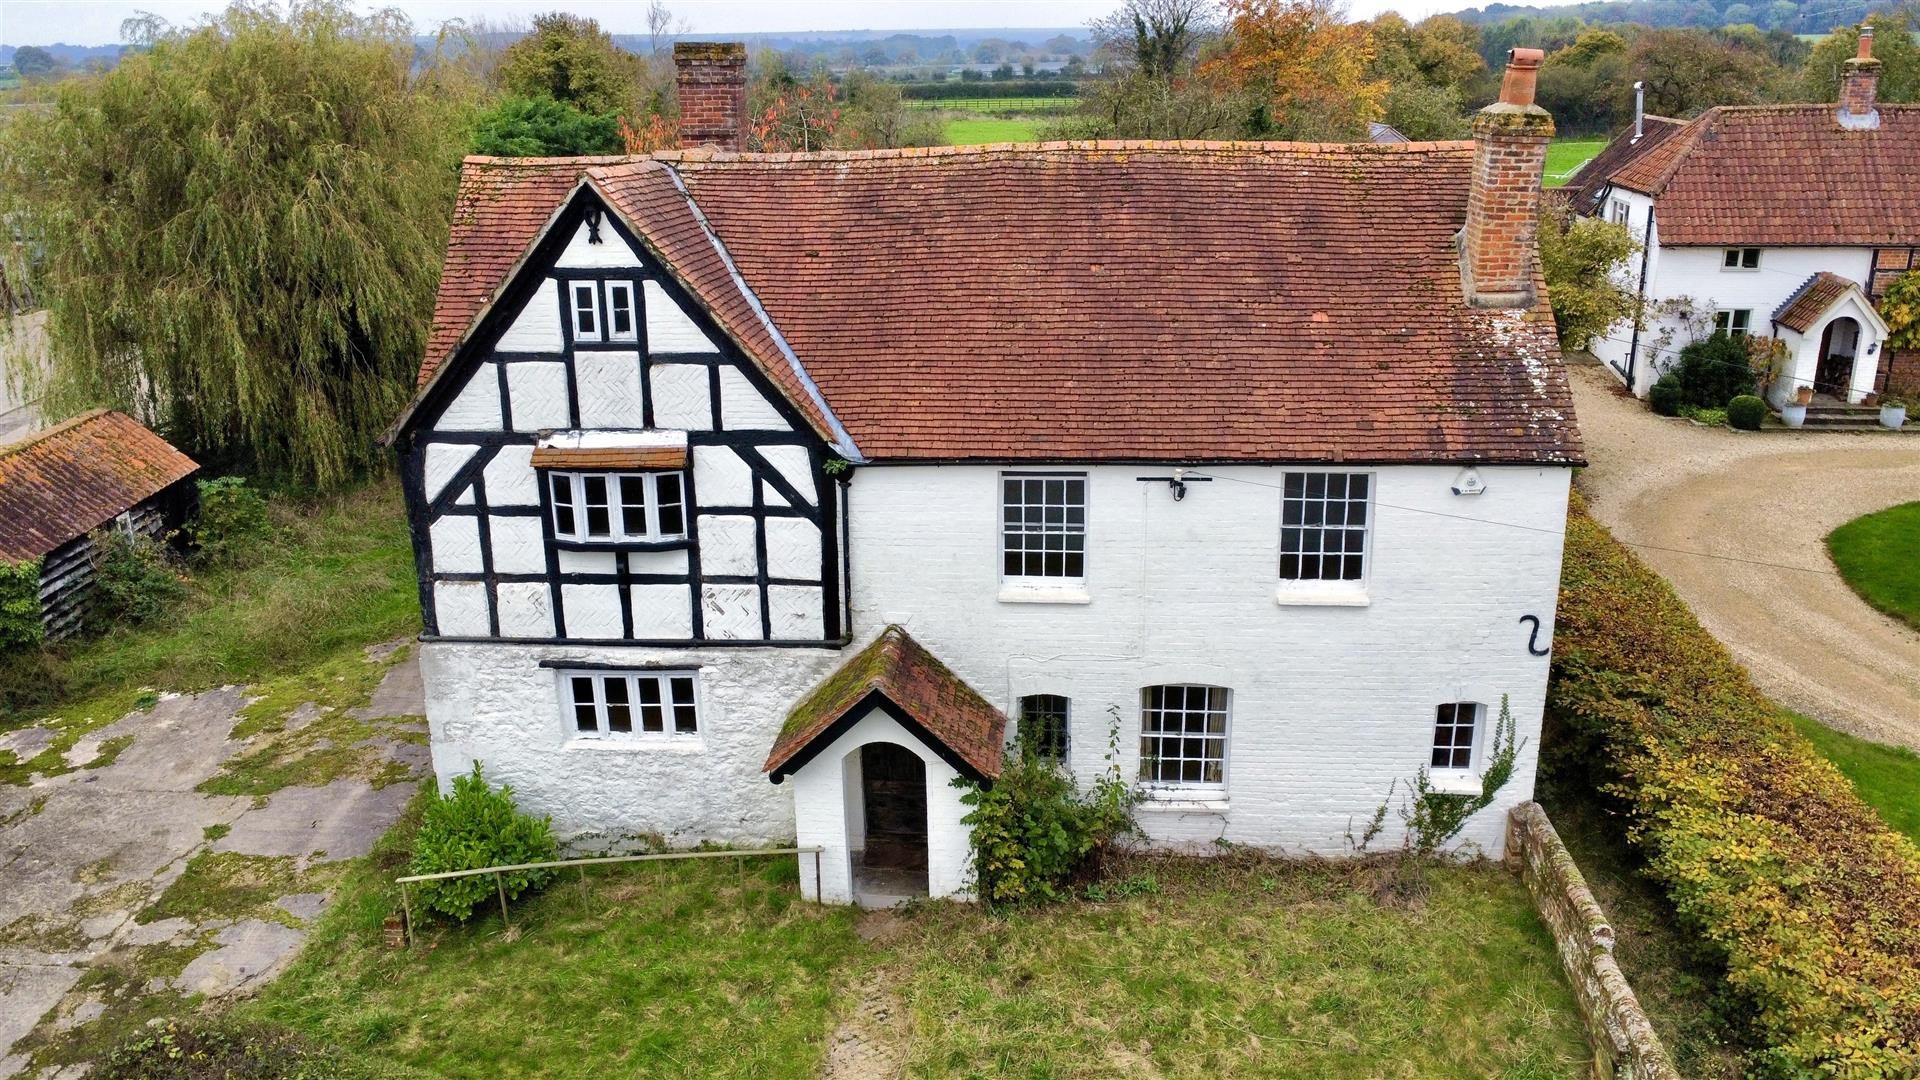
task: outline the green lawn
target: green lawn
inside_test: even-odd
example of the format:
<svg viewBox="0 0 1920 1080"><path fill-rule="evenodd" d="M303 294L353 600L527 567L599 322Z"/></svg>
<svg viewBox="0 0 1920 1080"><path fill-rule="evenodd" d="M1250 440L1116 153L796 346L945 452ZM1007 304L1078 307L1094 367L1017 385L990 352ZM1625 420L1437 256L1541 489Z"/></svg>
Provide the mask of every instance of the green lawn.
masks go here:
<svg viewBox="0 0 1920 1080"><path fill-rule="evenodd" d="M960 146L983 144L1035 141L1044 121L1035 119L979 117L975 116L948 121L942 130L946 145Z"/></svg>
<svg viewBox="0 0 1920 1080"><path fill-rule="evenodd" d="M1912 502L1861 517L1834 530L1827 538L1828 549L1843 579L1873 607L1920 630L1920 546L1920 502Z"/></svg>
<svg viewBox="0 0 1920 1080"><path fill-rule="evenodd" d="M187 598L156 623L62 642L48 648L0 655L0 730L48 713L88 709L117 718L146 689L186 691L298 672L345 650L418 632L419 614L412 556L397 481L387 476L346 493L312 501L276 500L272 507L280 537L259 563L242 569L189 574Z"/></svg>
<svg viewBox="0 0 1920 1080"><path fill-rule="evenodd" d="M1548 148L1545 169L1545 186L1552 187L1562 186L1570 180L1574 172L1603 149L1606 144L1606 139L1566 139L1553 141Z"/></svg>
<svg viewBox="0 0 1920 1080"><path fill-rule="evenodd" d="M831 1035L870 986L885 987L909 1027L907 1075L941 1077L1229 1076L1582 1077L1586 1045L1554 948L1516 877L1493 865L1434 869L1431 896L1415 909L1376 902L1365 867L1236 857L1208 864L1161 858L1131 866L1126 899L996 915L965 905L929 904L892 919L890 935L863 941L855 911L799 902L791 861L750 863L744 873L720 861L614 867L568 877L517 908L509 932L491 912L467 926L430 929L409 953L380 949L378 925L394 904L383 883L397 872L404 837L359 867L291 970L238 1012L369 1059L456 1076L818 1077Z"/></svg>
<svg viewBox="0 0 1920 1080"><path fill-rule="evenodd" d="M1907 748L1877 743L1839 732L1805 716L1789 713L1799 731L1851 780L1860 798L1876 809L1892 828L1920 844L1920 755Z"/></svg>
<svg viewBox="0 0 1920 1080"><path fill-rule="evenodd" d="M910 107L984 113L1025 112L1069 112L1079 103L1076 97L1039 96L1019 97L987 97L983 96L939 99L906 99L905 104Z"/></svg>

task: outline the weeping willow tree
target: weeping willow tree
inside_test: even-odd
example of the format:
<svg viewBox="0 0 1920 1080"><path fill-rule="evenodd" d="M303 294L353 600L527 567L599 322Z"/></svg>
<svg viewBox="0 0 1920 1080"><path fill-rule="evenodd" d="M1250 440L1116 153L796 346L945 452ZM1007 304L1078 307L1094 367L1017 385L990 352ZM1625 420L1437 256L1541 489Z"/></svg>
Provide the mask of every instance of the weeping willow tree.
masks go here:
<svg viewBox="0 0 1920 1080"><path fill-rule="evenodd" d="M404 403L424 347L471 95L443 66L417 62L409 25L393 12L361 17L342 3L318 2L279 8L239 3L190 30L131 23L129 34L141 48L105 74L66 82L49 108L19 110L0 137L0 211L21 241L6 252L8 280L28 282L46 310L47 368L16 371L54 415L107 404L141 415L206 462L252 469L325 487L349 478L374 458L373 439Z"/></svg>

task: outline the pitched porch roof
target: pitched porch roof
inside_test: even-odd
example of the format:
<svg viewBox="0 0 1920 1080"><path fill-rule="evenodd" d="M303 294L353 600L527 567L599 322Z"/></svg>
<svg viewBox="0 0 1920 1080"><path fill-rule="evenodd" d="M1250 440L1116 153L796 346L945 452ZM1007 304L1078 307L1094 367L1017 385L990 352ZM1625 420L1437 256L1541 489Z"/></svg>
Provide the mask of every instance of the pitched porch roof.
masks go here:
<svg viewBox="0 0 1920 1080"><path fill-rule="evenodd" d="M1849 296L1857 296L1858 304L1877 324L1876 328L1883 336L1886 330L1872 304L1859 284L1839 275L1821 270L1810 277L1772 315L1773 321L1798 333L1806 334L1828 313Z"/></svg>
<svg viewBox="0 0 1920 1080"><path fill-rule="evenodd" d="M762 769L777 783L793 773L876 706L909 729L964 776L989 780L1001 772L1007 717L897 626L888 626L875 641L850 659L792 710Z"/></svg>

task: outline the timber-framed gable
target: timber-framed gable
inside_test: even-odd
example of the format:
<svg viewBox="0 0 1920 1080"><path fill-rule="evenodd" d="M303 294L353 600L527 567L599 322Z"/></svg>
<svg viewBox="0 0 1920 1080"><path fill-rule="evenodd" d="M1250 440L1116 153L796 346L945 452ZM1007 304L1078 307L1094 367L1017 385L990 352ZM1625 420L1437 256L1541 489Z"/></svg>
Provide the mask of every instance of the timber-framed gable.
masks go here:
<svg viewBox="0 0 1920 1080"><path fill-rule="evenodd" d="M839 646L845 630L842 492L826 468L835 455L816 423L767 376L659 251L611 209L591 183L580 182L396 428L427 639L674 646ZM680 527L667 537L570 538L556 532L554 475L597 475L595 513L617 517L621 477L676 474ZM607 448L678 445L677 468L610 468Z"/></svg>

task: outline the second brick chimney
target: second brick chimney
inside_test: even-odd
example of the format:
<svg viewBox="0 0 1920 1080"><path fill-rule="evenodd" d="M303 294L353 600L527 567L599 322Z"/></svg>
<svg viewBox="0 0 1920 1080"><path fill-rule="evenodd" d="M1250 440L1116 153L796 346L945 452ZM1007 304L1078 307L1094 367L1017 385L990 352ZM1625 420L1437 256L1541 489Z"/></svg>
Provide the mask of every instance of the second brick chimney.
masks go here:
<svg viewBox="0 0 1920 1080"><path fill-rule="evenodd" d="M686 148L705 146L734 151L745 150L746 94L746 46L739 42L676 42L674 47L681 147Z"/></svg>
<svg viewBox="0 0 1920 1080"><path fill-rule="evenodd" d="M1882 62L1872 56L1873 26L1867 25L1861 27L1857 56L1844 61L1838 115L1838 121L1843 128L1872 129L1879 127L1879 117L1876 106L1877 86Z"/></svg>
<svg viewBox="0 0 1920 1080"><path fill-rule="evenodd" d="M1535 277L1539 208L1547 146L1556 129L1549 114L1534 102L1535 84L1544 53L1538 49L1512 49L1499 100L1477 113L1472 124L1475 149L1466 219L1460 237L1460 258L1464 291L1469 305L1482 308L1529 308L1536 302Z"/></svg>

